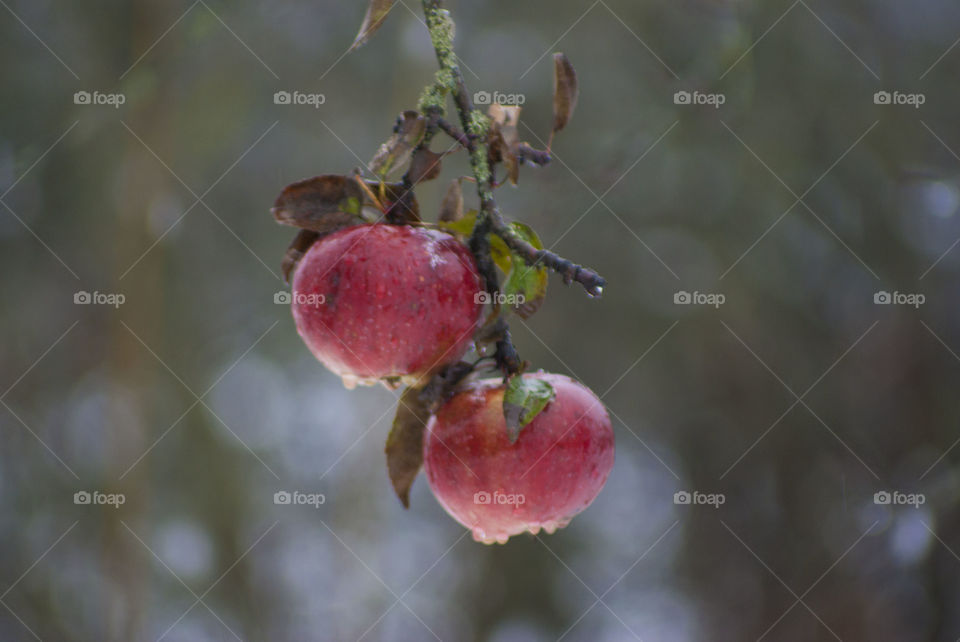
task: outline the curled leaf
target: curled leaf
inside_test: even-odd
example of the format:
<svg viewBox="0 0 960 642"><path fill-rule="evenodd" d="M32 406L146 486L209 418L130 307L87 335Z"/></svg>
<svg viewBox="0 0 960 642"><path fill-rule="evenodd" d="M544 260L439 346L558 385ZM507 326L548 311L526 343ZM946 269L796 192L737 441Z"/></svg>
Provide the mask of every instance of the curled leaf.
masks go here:
<svg viewBox="0 0 960 642"><path fill-rule="evenodd" d="M553 105L554 116L553 133L561 131L567 124L575 109L578 97L578 82L573 66L564 54L559 52L554 54L555 71Z"/></svg>
<svg viewBox="0 0 960 642"><path fill-rule="evenodd" d="M518 179L520 162L519 153L520 144L518 130L521 108L517 106L507 106L492 102L488 111L491 121L488 143L493 162L503 162L507 169L509 178L512 184L516 185Z"/></svg>
<svg viewBox="0 0 960 642"><path fill-rule="evenodd" d="M380 27L393 6L395 0L370 0L362 25L349 51L356 50L367 42Z"/></svg>
<svg viewBox="0 0 960 642"><path fill-rule="evenodd" d="M547 268L541 265L529 266L519 254L513 254L510 269L503 290L516 313L525 319L533 315L540 307L545 299L549 276ZM538 236L529 226L519 222L512 222L511 227L518 236L538 250L544 248Z"/></svg>
<svg viewBox="0 0 960 642"><path fill-rule="evenodd" d="M435 179L441 173L443 154L439 154L424 147L415 152L410 162L410 167L408 173L408 177L413 186L422 182Z"/></svg>
<svg viewBox="0 0 960 642"><path fill-rule="evenodd" d="M529 424L554 398L556 393L552 385L546 381L521 375L514 375L508 382L503 399L503 410L508 436L510 443L516 442L523 427Z"/></svg>
<svg viewBox="0 0 960 642"><path fill-rule="evenodd" d="M384 179L394 170L404 166L410 159L413 151L422 139L426 129L426 119L416 111L408 110L401 114L390 138L382 144L369 164L370 171Z"/></svg>
<svg viewBox="0 0 960 642"><path fill-rule="evenodd" d="M281 268L285 281L289 283L291 274L300 260L313 243L321 237L320 233L309 230L300 230L291 243L286 251L283 259Z"/></svg>
<svg viewBox="0 0 960 642"><path fill-rule="evenodd" d="M361 189L351 178L340 175L323 175L294 183L287 186L277 198L271 211L277 222L326 235L344 226L357 223L364 196Z"/></svg>
<svg viewBox="0 0 960 642"><path fill-rule="evenodd" d="M441 204L438 218L439 222L450 223L460 220L463 216L463 196L461 183L459 179L454 179L451 182Z"/></svg>
<svg viewBox="0 0 960 642"><path fill-rule="evenodd" d="M392 427L387 439L385 450L389 477L395 491L405 508L409 508L409 492L423 462L423 443L425 428L430 416L428 404L422 397L420 388L408 388L400 397Z"/></svg>

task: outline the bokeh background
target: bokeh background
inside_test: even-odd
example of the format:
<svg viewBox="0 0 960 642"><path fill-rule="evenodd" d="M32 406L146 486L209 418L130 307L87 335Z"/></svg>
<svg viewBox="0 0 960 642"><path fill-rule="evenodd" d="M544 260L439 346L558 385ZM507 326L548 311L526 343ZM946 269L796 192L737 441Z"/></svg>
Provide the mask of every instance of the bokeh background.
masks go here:
<svg viewBox="0 0 960 642"><path fill-rule="evenodd" d="M0 10L0 263L0 403L0 640L658 640L956 640L960 635L960 460L957 389L960 384L960 85L960 6L947 0L739 1L453 2L458 48L470 90L524 94L523 139L546 139L551 121L552 51L564 50L578 70L582 95L572 123L556 140L553 166L523 171L519 187L498 193L503 213L536 227L548 247L601 271L610 285L597 301L553 278L548 301L534 318L513 323L521 355L543 368L575 376L602 395L616 426L617 461L606 488L591 507L555 536L516 537L505 546L482 546L444 513L420 478L406 512L390 491L382 451L397 395L380 387L348 392L306 352L275 293L285 290L278 264L294 231L274 224L268 209L284 184L310 175L348 171L368 161L436 67L417 2L400 1L369 46L345 56L365 10L363 2L221 2L3 0ZM323 493L318 507L275 505L274 492ZM324 95L321 106L274 104L277 90ZM437 211L445 179L417 190L426 215ZM724 295L722 306L676 304L678 292ZM124 494L122 506L76 504L74 494ZM74 103L80 91L123 95L123 105ZM125 297L122 305L74 304L80 291ZM677 492L722 496L722 506L674 503ZM723 105L675 103L681 91L723 97ZM466 171L462 157L446 163L446 180Z"/></svg>

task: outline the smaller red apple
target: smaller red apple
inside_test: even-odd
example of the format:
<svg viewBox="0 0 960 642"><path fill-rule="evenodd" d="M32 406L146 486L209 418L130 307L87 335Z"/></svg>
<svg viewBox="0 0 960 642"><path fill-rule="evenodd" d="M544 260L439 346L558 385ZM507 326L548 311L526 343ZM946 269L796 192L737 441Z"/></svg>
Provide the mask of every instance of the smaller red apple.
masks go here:
<svg viewBox="0 0 960 642"><path fill-rule="evenodd" d="M554 387L555 396L533 420L522 429L516 442L510 443L503 413L504 384L498 378L470 382L446 402L429 421L424 447L424 466L430 488L441 504L455 520L472 530L474 539L486 543L505 543L509 537L527 531L536 534L542 529L549 533L567 525L572 518L587 507L601 491L612 468L614 459L614 437L609 417L600 400L585 386L562 375L535 373L521 376L544 380Z"/></svg>
<svg viewBox="0 0 960 642"><path fill-rule="evenodd" d="M348 388L358 383L373 383L381 378L396 377L412 383L461 358L469 347L483 308L483 286L470 250L447 233L408 226L378 224L353 226L334 233L313 244L297 265L292 288L292 310L298 332L317 359L343 379Z"/></svg>

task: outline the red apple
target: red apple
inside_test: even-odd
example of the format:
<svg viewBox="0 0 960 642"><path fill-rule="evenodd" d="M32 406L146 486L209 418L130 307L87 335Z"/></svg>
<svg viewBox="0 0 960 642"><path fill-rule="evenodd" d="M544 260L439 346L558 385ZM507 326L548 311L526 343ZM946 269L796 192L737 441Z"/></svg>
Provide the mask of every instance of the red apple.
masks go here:
<svg viewBox="0 0 960 642"><path fill-rule="evenodd" d="M536 534L542 529L549 533L567 525L572 518L587 507L601 491L612 468L614 459L614 437L609 417L600 400L585 386L562 375L536 373L523 375L544 380L553 386L556 395L537 416L522 429L516 442L509 443L502 405L505 388L500 378L471 382L446 402L429 421L424 448L424 467L431 490L450 515L473 532L474 539L486 543L505 543L509 537L527 531Z"/></svg>
<svg viewBox="0 0 960 642"><path fill-rule="evenodd" d="M313 354L330 370L342 376L348 388L358 382L370 384L383 377L400 377L411 383L461 358L468 348L481 317L483 285L469 249L447 233L407 226L379 224L349 227L324 238L312 245L298 264L293 280L292 311L299 333Z"/></svg>

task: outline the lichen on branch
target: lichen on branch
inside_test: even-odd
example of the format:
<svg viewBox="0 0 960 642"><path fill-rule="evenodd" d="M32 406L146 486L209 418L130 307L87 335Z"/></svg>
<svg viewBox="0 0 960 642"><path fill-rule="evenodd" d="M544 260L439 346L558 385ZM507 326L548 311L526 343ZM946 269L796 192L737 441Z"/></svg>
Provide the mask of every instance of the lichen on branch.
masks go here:
<svg viewBox="0 0 960 642"><path fill-rule="evenodd" d="M477 221L469 244L487 280L488 289L495 291L498 287L495 271L483 269L491 263L489 259L489 245L487 235L491 233L500 237L531 266L542 265L562 275L566 283L579 282L591 296L600 296L606 281L598 274L547 250L535 248L519 236L503 219L497 208L494 196L494 178L486 142L491 123L490 118L475 107L467 90L454 48L455 25L448 11L444 9L442 0L422 0L427 25L440 68L433 84L427 87L421 97L420 106L424 113L442 115L447 91L452 96L465 136L457 136L440 127L467 149L480 203ZM527 146L520 150L524 160L540 166L549 162L549 153L535 150Z"/></svg>

